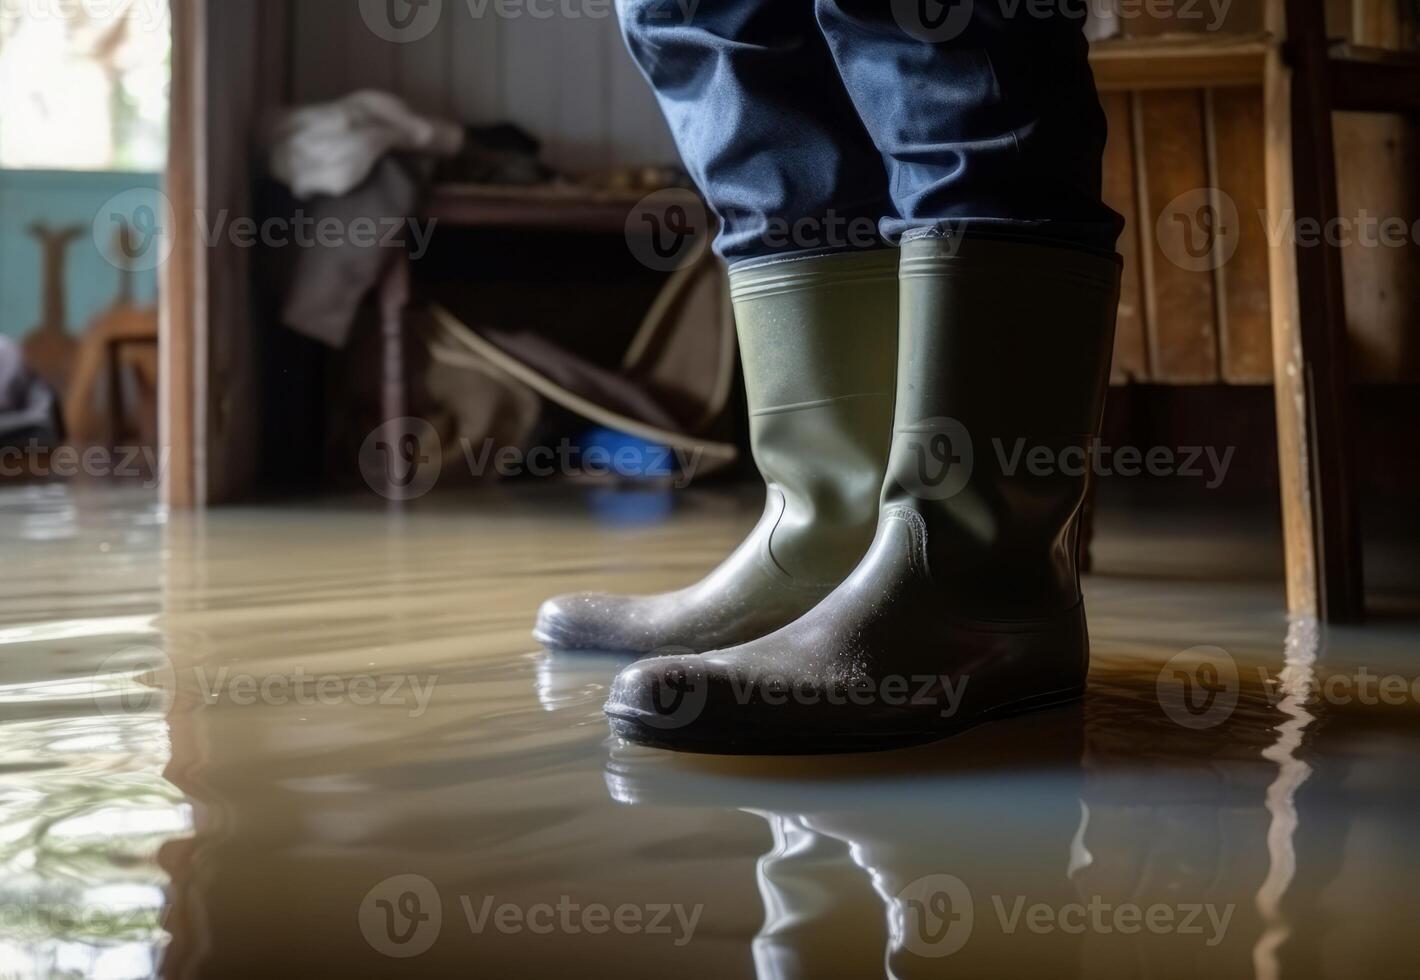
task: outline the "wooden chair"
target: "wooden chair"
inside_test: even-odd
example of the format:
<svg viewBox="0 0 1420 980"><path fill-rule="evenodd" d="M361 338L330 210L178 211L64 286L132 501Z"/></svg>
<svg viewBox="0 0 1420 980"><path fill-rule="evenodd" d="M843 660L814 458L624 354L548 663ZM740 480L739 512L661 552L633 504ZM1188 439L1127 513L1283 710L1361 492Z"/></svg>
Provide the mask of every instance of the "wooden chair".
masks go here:
<svg viewBox="0 0 1420 980"><path fill-rule="evenodd" d="M1271 219L1293 229L1303 220L1324 228L1339 215L1332 111L1420 113L1420 61L1398 53L1350 45L1332 45L1326 34L1324 0L1266 0L1264 35L1244 37L1204 36L1102 41L1091 56L1103 92L1257 85L1263 88L1266 204ZM1289 613L1334 622L1359 621L1364 612L1360 525L1355 491L1349 362L1340 247L1292 241L1271 247L1268 254L1272 360L1281 478ZM1367 10L1379 9L1380 0L1354 0Z"/></svg>

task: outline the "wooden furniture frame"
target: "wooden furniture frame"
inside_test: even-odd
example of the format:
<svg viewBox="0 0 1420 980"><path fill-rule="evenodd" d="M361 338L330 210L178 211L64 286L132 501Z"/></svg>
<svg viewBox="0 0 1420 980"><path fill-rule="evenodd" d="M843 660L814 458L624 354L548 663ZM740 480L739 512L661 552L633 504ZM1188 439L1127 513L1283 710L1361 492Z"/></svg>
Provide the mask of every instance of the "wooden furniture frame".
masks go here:
<svg viewBox="0 0 1420 980"><path fill-rule="evenodd" d="M1267 208L1274 221L1284 216L1288 228L1310 220L1325 228L1338 214L1332 111L1420 112L1420 62L1394 53L1327 42L1323 0L1267 0L1266 33L1241 37L1170 36L1097 42L1091 57L1102 92L1258 86L1264 93ZM1269 257L1273 368L1285 542L1288 610L1294 616L1337 622L1358 621L1364 614L1361 535L1355 494L1350 379L1340 251L1335 245L1274 244Z"/></svg>

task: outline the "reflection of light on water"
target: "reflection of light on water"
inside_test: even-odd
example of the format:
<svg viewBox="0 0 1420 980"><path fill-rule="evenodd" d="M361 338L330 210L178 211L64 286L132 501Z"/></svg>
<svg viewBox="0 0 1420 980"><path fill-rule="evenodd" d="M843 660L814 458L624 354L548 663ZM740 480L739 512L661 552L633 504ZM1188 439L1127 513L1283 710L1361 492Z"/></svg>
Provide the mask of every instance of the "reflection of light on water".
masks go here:
<svg viewBox="0 0 1420 980"><path fill-rule="evenodd" d="M626 658L593 652L572 654L544 651L534 655L536 670L534 686L538 701L544 711L551 712L568 709L585 709L600 724L602 719L601 707L606 698L606 679L626 664Z"/></svg>
<svg viewBox="0 0 1420 980"><path fill-rule="evenodd" d="M1268 834L1269 871L1255 898L1265 928L1253 951L1254 970L1259 980L1272 980L1280 975L1277 951L1290 935L1290 928L1282 913L1281 902L1296 873L1295 834L1298 822L1295 795L1312 773L1312 768L1296 756L1307 728L1315 719L1306 706L1313 690L1320 642L1319 626L1314 619L1292 621L1285 642L1284 667L1278 682L1281 698L1276 708L1288 717L1274 729L1278 735L1274 744L1261 753L1278 766L1278 774L1266 793L1266 807L1271 817Z"/></svg>
<svg viewBox="0 0 1420 980"><path fill-rule="evenodd" d="M1077 873L1090 867L1094 862L1094 858L1086 844L1089 825L1090 812L1087 804L1082 798L1079 802L1081 813L1081 818L1075 835L1071 842L1069 861L1067 867L1067 878L1073 879Z"/></svg>
<svg viewBox="0 0 1420 980"><path fill-rule="evenodd" d="M163 771L171 756L165 697L133 697L153 691L147 677L130 669L108 652L140 634L152 638L149 616L55 622L6 631L9 672L25 680L0 685L0 767L6 771L6 792L0 795L0 973L7 977L83 976L118 979L156 975L168 937L163 924L168 879L157 863L157 851L168 841L191 833L193 815L181 792L164 778ZM62 656L55 656L57 640L65 643Z"/></svg>
<svg viewBox="0 0 1420 980"><path fill-rule="evenodd" d="M153 615L82 618L65 618L9 627L0 628L0 645L5 645L45 641L50 642L98 637L110 638L116 635L133 636L154 636Z"/></svg>
<svg viewBox="0 0 1420 980"><path fill-rule="evenodd" d="M776 814L767 811L745 810L764 818L769 823L774 845L756 862L756 882L765 908L765 922L752 942L752 953L758 980L779 980L797 973L792 932L811 918L822 901L822 897L803 893L806 889L812 891L814 882L797 882L792 871L795 860L811 859L816 848L821 845L817 834L806 825L802 817Z"/></svg>

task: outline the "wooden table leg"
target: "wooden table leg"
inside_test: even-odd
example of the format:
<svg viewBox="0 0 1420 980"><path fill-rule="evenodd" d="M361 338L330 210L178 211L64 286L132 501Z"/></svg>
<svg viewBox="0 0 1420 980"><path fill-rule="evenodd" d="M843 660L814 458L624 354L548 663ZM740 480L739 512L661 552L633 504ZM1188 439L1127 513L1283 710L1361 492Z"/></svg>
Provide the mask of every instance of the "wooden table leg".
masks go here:
<svg viewBox="0 0 1420 980"><path fill-rule="evenodd" d="M1274 244L1270 255L1273 358L1289 613L1336 622L1360 620L1364 610L1359 531L1355 508L1349 417L1349 377L1339 252L1317 242L1299 248L1292 236L1299 220L1309 218L1324 223L1336 217L1336 186L1326 65L1316 61L1318 43L1321 59L1327 57L1323 31L1312 44L1291 49L1297 64L1289 67L1280 48L1269 53L1266 76L1266 159L1269 221L1289 232ZM1320 7L1309 0L1287 0L1288 13L1295 18L1297 9Z"/></svg>
<svg viewBox="0 0 1420 980"><path fill-rule="evenodd" d="M104 344L107 374L107 387L109 424L107 433L109 450L117 454L126 435L124 414L123 384L121 358L121 340L109 340Z"/></svg>
<svg viewBox="0 0 1420 980"><path fill-rule="evenodd" d="M411 294L411 271L409 256L402 251L380 282L379 297L381 344L381 406L382 424L390 426L409 415L408 372L404 318ZM391 487L386 495L392 502L399 499L397 488ZM396 444L395 433L391 431L391 444Z"/></svg>
<svg viewBox="0 0 1420 980"><path fill-rule="evenodd" d="M384 420L389 421L405 417L408 413L407 360L405 351L404 314L410 298L410 266L408 256L402 253L393 264L381 283L379 294L382 350L381 403Z"/></svg>

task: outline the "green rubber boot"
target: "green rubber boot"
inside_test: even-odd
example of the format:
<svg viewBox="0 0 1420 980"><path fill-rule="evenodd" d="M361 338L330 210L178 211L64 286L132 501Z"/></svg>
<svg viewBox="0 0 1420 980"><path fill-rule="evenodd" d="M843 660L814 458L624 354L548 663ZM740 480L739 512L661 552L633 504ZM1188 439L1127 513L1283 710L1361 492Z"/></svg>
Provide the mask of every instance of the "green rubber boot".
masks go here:
<svg viewBox="0 0 1420 980"><path fill-rule="evenodd" d="M628 598L586 592L547 600L539 611L533 637L549 648L639 654L697 652L745 643L781 628L814 607L854 568L872 540L891 433L896 352L898 251L894 249L784 261L731 272L731 284L748 399L753 457L769 489L764 515L745 541L702 581L678 592Z"/></svg>
<svg viewBox="0 0 1420 980"><path fill-rule="evenodd" d="M1120 275L1119 260L1072 249L970 237L963 241L919 240L902 247L902 320L893 447L875 540L858 568L816 608L791 625L756 641L700 656L669 657L627 668L615 680L606 709L615 734L632 741L686 751L769 754L868 750L931 740L990 719L1077 699L1083 692L1090 654L1077 567L1078 516L1085 495L1092 443L1098 438L1112 348Z"/></svg>

